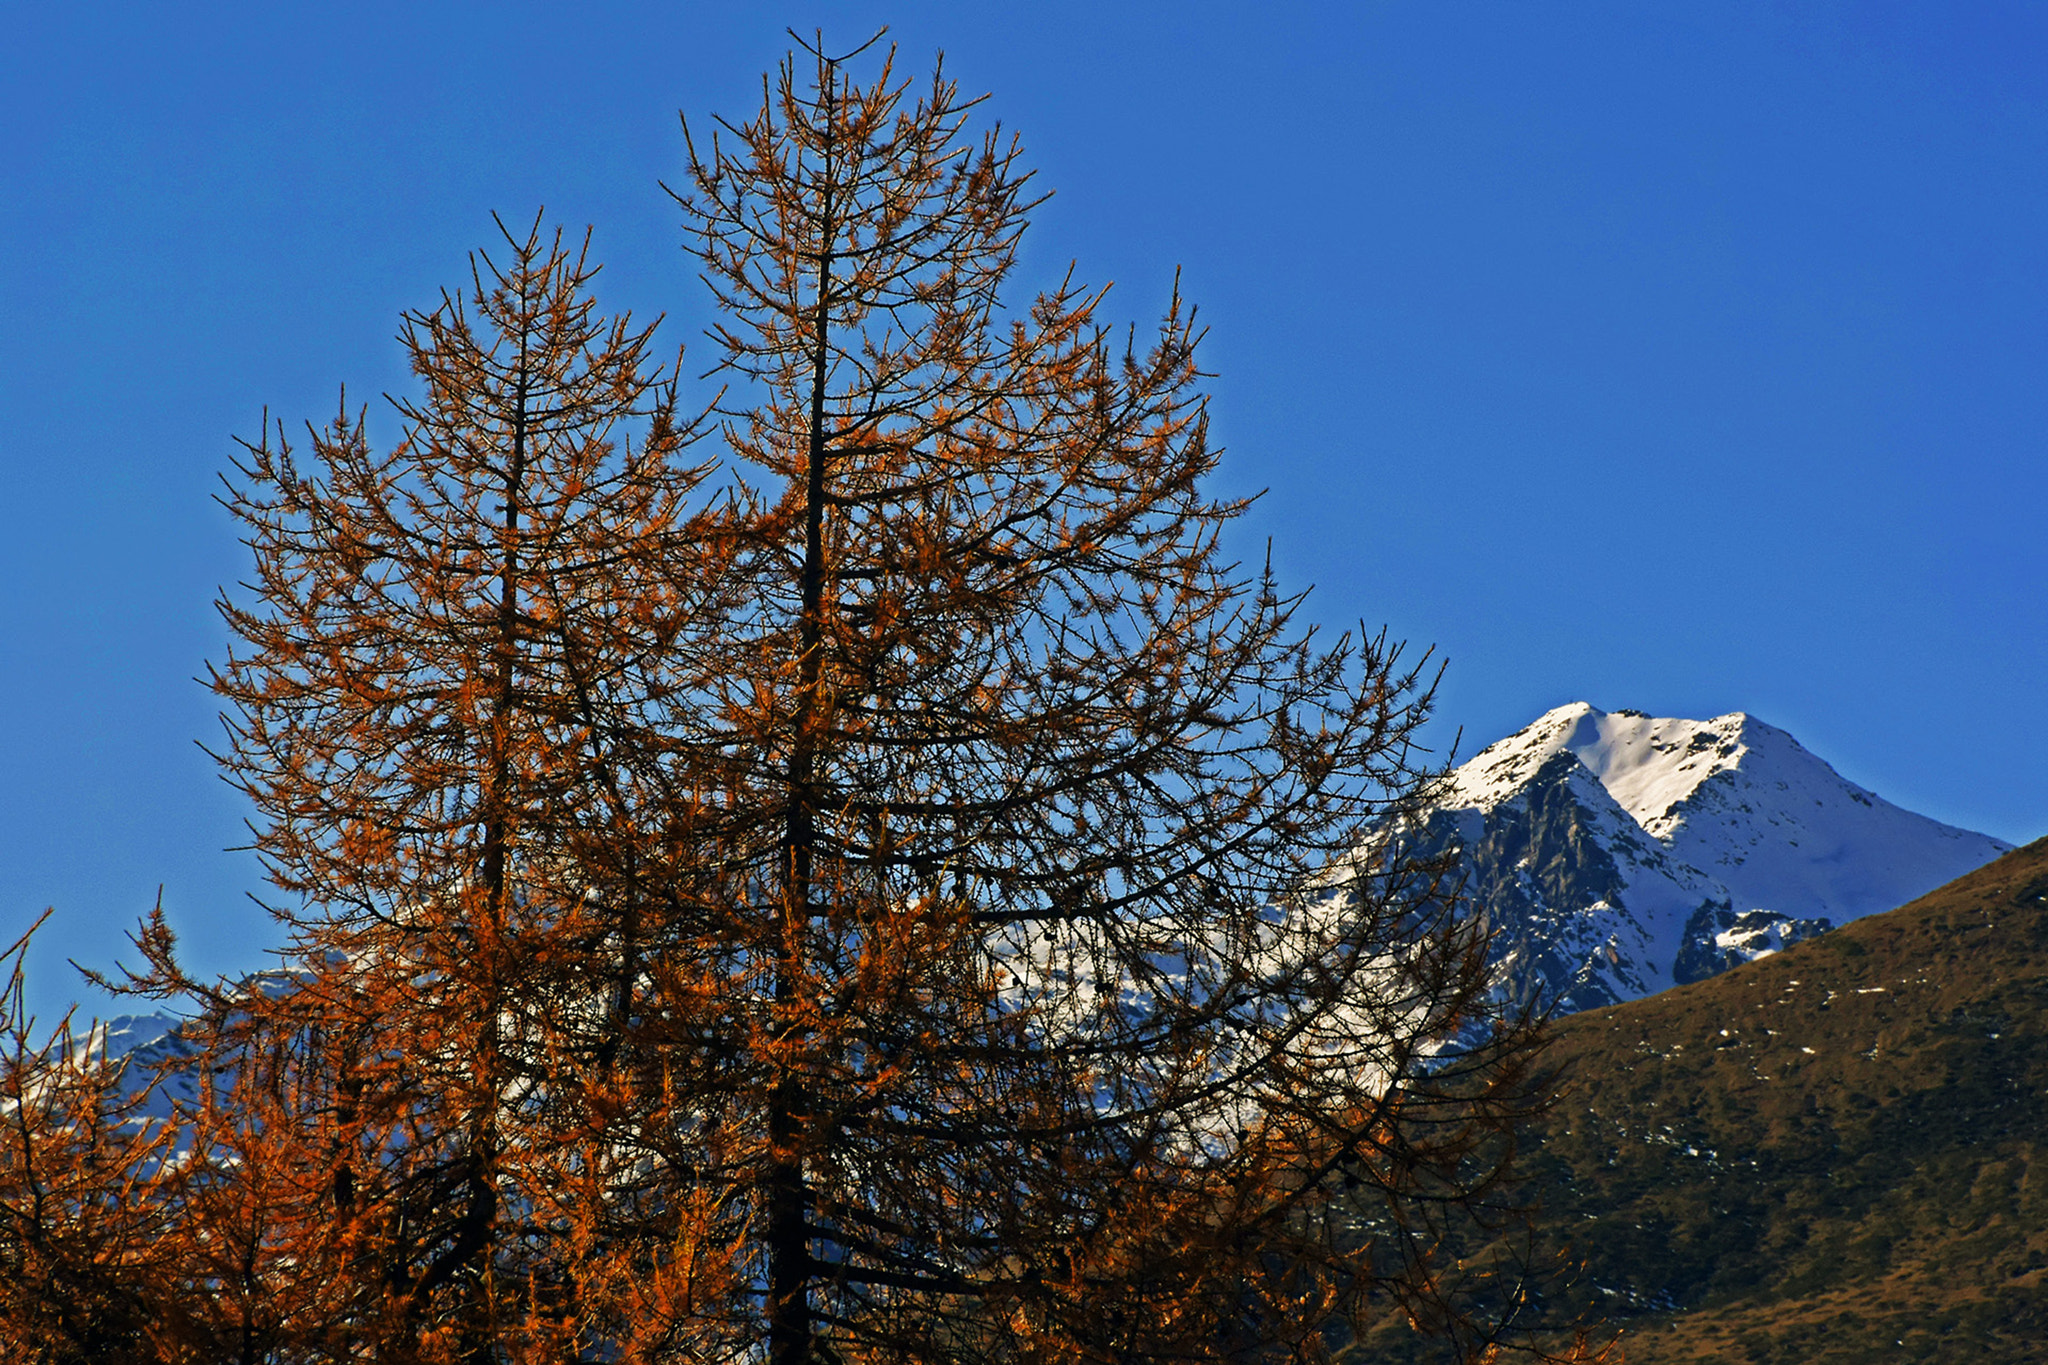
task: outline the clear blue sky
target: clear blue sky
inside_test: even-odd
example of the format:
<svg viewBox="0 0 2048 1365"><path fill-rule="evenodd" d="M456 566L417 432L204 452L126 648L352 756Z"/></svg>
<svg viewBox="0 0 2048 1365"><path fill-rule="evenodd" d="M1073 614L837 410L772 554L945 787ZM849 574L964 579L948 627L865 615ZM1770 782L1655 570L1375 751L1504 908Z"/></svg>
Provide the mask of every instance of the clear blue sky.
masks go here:
<svg viewBox="0 0 2048 1365"><path fill-rule="evenodd" d="M913 70L937 51L1023 141L1054 198L1030 236L1030 285L1076 260L1084 278L1116 281L1119 316L1152 318L1177 266L1205 318L1228 490L1270 489L1238 545L1251 558L1270 535L1280 571L1331 625L1378 624L1449 657L1441 712L1469 751L1568 699L1689 717L1749 709L1896 803L2016 841L2048 833L2048 464L2048 230L2048 9L1973 3L1457 4L533 4L0 4L0 665L0 935L55 904L34 995L43 1009L75 992L64 957L106 964L158 887L202 968L253 967L267 939L234 801L194 742L216 734L213 699L193 680L225 645L209 602L245 565L214 480L266 407L295 421L408 383L394 335L400 309L430 304L502 213L595 225L604 306L667 313L673 338L694 337L708 317L658 180L678 173L677 113L746 112L793 26L854 42L885 21Z"/></svg>

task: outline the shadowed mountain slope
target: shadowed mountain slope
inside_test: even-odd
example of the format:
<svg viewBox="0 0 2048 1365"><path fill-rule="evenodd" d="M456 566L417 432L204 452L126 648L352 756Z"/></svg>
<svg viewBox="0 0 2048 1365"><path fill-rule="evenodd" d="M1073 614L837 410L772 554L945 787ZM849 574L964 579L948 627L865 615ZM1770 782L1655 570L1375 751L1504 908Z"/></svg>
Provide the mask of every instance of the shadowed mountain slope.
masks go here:
<svg viewBox="0 0 2048 1365"><path fill-rule="evenodd" d="M1552 1310L1606 1317L1619 1330L1631 1365L1692 1361L2042 1360L2048 1337L2048 838L2011 853L1913 902L1695 984L1559 1021L1555 1057L1569 1068L1565 1095L1540 1129L1532 1167L1547 1235L1584 1269Z"/></svg>

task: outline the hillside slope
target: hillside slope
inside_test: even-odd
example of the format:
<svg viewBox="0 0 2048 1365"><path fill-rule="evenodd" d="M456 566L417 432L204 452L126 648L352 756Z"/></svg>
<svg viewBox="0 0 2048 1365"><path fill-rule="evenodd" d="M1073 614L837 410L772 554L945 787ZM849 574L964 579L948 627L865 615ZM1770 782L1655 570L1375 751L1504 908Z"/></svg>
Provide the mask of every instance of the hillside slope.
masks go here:
<svg viewBox="0 0 2048 1365"><path fill-rule="evenodd" d="M1584 1269L1552 1309L1603 1316L1619 1329L1630 1365L1694 1361L2043 1360L2048 1340L2048 838L2016 851L1911 903L1693 985L1560 1021L1555 1056L1569 1068L1566 1093L1541 1130L1532 1168L1549 1238Z"/></svg>

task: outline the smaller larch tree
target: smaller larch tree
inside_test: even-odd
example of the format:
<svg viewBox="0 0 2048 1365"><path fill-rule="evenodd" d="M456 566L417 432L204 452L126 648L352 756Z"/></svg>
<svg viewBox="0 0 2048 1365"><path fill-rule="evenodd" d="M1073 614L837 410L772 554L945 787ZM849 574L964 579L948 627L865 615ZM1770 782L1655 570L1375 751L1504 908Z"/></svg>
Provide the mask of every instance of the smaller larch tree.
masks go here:
<svg viewBox="0 0 2048 1365"><path fill-rule="evenodd" d="M178 1141L175 1128L154 1111L155 1088L135 1085L122 1060L109 1054L103 1029L75 1029L70 1015L39 1036L26 1010L23 965L33 928L0 955L0 1206L0 1355L37 1365L89 1365L98 1361L158 1358L168 1336L165 1312L177 1297L158 1251L172 1231L172 1214L160 1185Z"/></svg>
<svg viewBox="0 0 2048 1365"><path fill-rule="evenodd" d="M678 843L677 809L645 797L666 729L669 655L699 602L688 496L705 471L680 458L693 433L676 415L673 370L650 365L651 329L598 315L587 290L597 268L539 222L472 259L473 288L407 318L402 337L425 394L395 403L404 439L379 452L358 413L313 431L304 463L278 427L249 444L224 502L246 528L256 576L220 605L240 644L212 676L230 708L221 765L258 812L252 830L290 940L280 970L228 988L186 978L160 924L139 936L149 965L129 986L198 1003L186 1033L216 1078L186 1117L197 1137L184 1212L220 1289L221 1317L260 1318L276 1348L253 1358L491 1362L613 1352L668 1289L679 1208L635 1205L633 1139L618 1123L647 1116L616 1093L647 940L661 933L659 861Z"/></svg>

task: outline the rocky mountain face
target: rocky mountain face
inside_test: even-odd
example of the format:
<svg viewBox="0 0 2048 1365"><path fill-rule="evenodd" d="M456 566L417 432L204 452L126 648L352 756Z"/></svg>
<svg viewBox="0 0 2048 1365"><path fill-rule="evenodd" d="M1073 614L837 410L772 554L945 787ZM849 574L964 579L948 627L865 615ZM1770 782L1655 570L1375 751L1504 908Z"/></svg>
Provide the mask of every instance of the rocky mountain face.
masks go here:
<svg viewBox="0 0 2048 1365"><path fill-rule="evenodd" d="M1416 836L1422 851L1456 858L1466 895L1494 928L1502 973L1512 989L1566 1012L1610 1005L1708 977L1867 914L1895 907L2009 851L2009 844L1901 809L1842 778L1785 732L1739 712L1700 721L1599 710L1583 702L1556 708L1456 769Z"/></svg>

